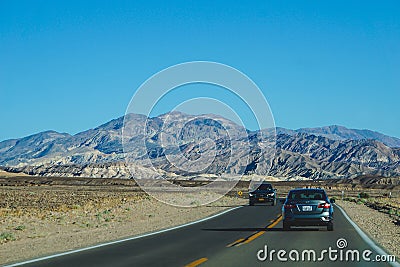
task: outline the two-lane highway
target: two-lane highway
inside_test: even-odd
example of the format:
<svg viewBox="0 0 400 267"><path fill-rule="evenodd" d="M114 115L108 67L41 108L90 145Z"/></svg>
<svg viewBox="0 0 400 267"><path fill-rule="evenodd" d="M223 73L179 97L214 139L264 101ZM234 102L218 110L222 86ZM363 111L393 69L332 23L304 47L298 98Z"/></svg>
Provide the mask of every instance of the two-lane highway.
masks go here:
<svg viewBox="0 0 400 267"><path fill-rule="evenodd" d="M335 228L333 232L329 232L324 228L301 228L283 232L280 214L282 205L279 201L277 206L258 205L241 207L211 219L184 227L141 238L100 247L30 263L25 265L38 267L53 266L147 266L246 266L303 265L310 265L361 266L388 266L385 264L376 262L356 261L345 261L345 257L340 261L340 252L346 257L347 250L359 250L360 259L363 251L369 249L373 253L368 257L375 259L377 252L363 240L339 210L335 208ZM329 250L329 246L333 250L337 250L338 258L334 261L329 259L328 252L323 253L323 261L318 261L323 250ZM289 259L289 253L292 249L298 251L300 263ZM286 251L287 262L280 261L277 257L277 251L282 249ZM337 248L337 239L344 239L348 245L342 249ZM309 250L315 251L317 263L313 261L313 255ZM296 252L291 252L291 258L296 259ZM262 260L267 256L264 262L258 259L257 253ZM300 259L305 252L305 260ZM275 251L270 258L271 249Z"/></svg>

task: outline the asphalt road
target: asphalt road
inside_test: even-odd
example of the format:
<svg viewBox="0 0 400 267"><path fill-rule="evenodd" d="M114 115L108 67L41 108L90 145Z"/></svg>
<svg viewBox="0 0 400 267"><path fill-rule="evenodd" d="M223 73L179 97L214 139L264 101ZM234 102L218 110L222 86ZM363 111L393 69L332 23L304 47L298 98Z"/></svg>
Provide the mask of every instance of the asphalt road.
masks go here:
<svg viewBox="0 0 400 267"><path fill-rule="evenodd" d="M368 257L374 260L377 253L363 240L339 210L335 208L334 219L334 232L329 232L324 228L296 228L291 231L283 231L280 213L281 205L280 201L277 206L258 205L254 206L245 206L209 220L174 230L150 236L49 259L25 265L39 267L55 266L59 267L80 266L111 266L115 267L122 266L202 266L317 266L388 266L387 264L375 262L367 262L362 259L362 251L368 249L374 252ZM327 251L323 261L312 262L308 258L308 253L304 253L306 259L302 262L302 254L304 250L315 250L317 260L320 256L321 251L330 247L339 251L331 254L339 257L342 250L344 260L331 261ZM268 251L284 249L286 253L287 262L280 262L275 252L272 260L268 259L261 261L257 259L257 253L264 249L267 245ZM345 261L346 251L356 249L360 252L360 261ZM292 249L299 252L299 263L290 259L288 254ZM344 238L347 242L347 247L338 250L337 243L338 238ZM292 258L296 258L296 252L292 252ZM266 253L260 252L259 254L262 258Z"/></svg>

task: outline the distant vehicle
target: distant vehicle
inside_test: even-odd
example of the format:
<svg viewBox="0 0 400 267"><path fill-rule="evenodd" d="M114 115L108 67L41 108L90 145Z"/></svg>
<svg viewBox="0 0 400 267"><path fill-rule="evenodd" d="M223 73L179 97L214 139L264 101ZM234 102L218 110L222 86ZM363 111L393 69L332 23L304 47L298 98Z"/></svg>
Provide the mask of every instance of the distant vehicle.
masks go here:
<svg viewBox="0 0 400 267"><path fill-rule="evenodd" d="M277 202L276 197L276 189L274 189L270 183L263 182L254 190L250 190L249 193L249 205L252 206L256 203L271 203L272 206L276 205Z"/></svg>
<svg viewBox="0 0 400 267"><path fill-rule="evenodd" d="M328 231L333 231L333 207L334 199L329 200L324 189L294 189L289 192L282 208L283 228L285 230L290 230L291 226L326 226Z"/></svg>

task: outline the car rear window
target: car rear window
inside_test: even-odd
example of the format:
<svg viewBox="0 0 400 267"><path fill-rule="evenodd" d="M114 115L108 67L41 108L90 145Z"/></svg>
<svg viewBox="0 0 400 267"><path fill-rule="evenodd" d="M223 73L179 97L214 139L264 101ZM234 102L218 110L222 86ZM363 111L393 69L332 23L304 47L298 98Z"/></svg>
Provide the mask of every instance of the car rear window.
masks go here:
<svg viewBox="0 0 400 267"><path fill-rule="evenodd" d="M325 200L326 198L326 196L324 192L318 191L292 191L291 193L290 191L288 198L293 200L298 199L303 200L301 199L308 200Z"/></svg>
<svg viewBox="0 0 400 267"><path fill-rule="evenodd" d="M261 190L267 190L272 189L272 185L270 184L262 184L256 189Z"/></svg>

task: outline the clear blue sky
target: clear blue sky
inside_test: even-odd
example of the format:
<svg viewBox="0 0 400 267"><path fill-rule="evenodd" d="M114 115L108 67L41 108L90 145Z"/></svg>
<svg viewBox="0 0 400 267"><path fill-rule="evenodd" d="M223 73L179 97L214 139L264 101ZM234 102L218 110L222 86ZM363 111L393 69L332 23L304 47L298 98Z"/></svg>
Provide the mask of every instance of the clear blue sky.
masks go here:
<svg viewBox="0 0 400 267"><path fill-rule="evenodd" d="M400 2L394 1L269 1L234 3L230 1L211 1L207 4L202 1L142 1L0 1L0 63L1 123L0 140L20 137L50 129L73 134L96 126L123 114L135 90L151 75L171 65L192 60L210 60L230 65L244 72L259 85L270 103L277 126L293 128L322 126L336 124L352 128L367 128L400 138Z"/></svg>

